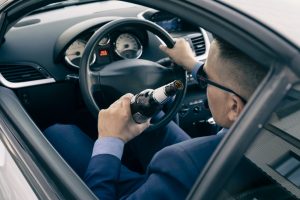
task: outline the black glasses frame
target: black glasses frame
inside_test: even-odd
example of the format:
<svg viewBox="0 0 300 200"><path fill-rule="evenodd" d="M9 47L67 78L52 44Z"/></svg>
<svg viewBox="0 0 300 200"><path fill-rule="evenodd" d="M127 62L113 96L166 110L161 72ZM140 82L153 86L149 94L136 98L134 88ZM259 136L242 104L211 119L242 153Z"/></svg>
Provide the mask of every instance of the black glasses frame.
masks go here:
<svg viewBox="0 0 300 200"><path fill-rule="evenodd" d="M248 102L242 97L238 94L232 90L215 82L212 81L207 78L207 75L204 70L204 62L200 67L197 73L197 80L200 87L204 89L208 87L207 86L208 84L218 88L225 91L233 94L239 97L243 102L244 103Z"/></svg>

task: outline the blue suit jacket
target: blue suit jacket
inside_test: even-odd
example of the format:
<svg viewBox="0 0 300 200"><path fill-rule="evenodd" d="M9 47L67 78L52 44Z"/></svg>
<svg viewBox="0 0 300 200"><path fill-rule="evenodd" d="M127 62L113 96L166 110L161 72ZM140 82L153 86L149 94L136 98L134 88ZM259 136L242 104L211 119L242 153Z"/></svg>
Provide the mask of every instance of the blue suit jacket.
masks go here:
<svg viewBox="0 0 300 200"><path fill-rule="evenodd" d="M118 158L114 156L106 154L94 156L91 160L88 167L85 178L85 182L91 189L101 200L112 199L137 199L142 200L151 199L184 199L193 185L196 179L202 170L218 144L222 138L223 134L205 137L192 139L173 145L167 147L155 154L148 167L145 175L141 175L130 170L123 166Z"/></svg>

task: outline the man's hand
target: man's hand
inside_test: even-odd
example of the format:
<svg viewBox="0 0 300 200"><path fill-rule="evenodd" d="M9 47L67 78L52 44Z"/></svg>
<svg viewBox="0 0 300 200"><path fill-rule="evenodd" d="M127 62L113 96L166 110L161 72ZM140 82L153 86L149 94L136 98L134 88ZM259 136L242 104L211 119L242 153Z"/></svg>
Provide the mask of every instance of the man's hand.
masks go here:
<svg viewBox="0 0 300 200"><path fill-rule="evenodd" d="M124 141L125 143L132 139L138 135L150 125L149 121L143 124L136 124L132 118L130 107L130 101L133 96L132 94L126 94L112 104L111 104L109 108L101 110L98 115L98 136L105 137L115 137L120 139Z"/></svg>
<svg viewBox="0 0 300 200"><path fill-rule="evenodd" d="M175 44L173 48L171 49L163 45L160 45L160 49L167 54L170 58L174 60L174 62L181 66L186 70L188 71L192 71L192 69L195 65L197 61L193 52L188 43L185 39L181 38L179 39L177 39Z"/></svg>

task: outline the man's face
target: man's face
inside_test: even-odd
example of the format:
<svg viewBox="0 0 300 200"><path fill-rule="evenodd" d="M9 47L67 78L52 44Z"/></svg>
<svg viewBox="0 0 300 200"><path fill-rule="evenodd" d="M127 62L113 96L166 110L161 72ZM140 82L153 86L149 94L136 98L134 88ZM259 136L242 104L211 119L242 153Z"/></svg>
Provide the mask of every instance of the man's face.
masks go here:
<svg viewBox="0 0 300 200"><path fill-rule="evenodd" d="M208 85L207 89L207 93L208 103L213 117L217 124L225 128L229 128L231 126L232 122L229 118L230 107L228 104L230 100L231 96L229 93L225 92L219 88L215 87L211 85ZM217 42L212 42L210 49L209 54L204 67L204 71L206 72L207 76L208 79L217 83L221 85L224 85L224 80L221 79L222 75L218 69L219 67L223 67L222 64L224 64L221 59L219 55L219 49L216 43Z"/></svg>

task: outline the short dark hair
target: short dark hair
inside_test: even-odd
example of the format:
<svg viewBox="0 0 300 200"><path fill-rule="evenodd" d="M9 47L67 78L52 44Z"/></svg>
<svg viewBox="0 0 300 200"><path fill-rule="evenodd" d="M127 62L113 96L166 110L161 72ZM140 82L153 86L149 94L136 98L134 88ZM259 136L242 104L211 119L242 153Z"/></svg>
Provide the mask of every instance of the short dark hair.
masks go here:
<svg viewBox="0 0 300 200"><path fill-rule="evenodd" d="M248 100L259 84L265 76L268 71L266 67L261 66L255 61L241 51L236 48L232 45L222 39L218 37L214 37L214 41L217 45L219 50L219 54L220 58L228 62L223 63L230 63L226 65L226 70L224 70L222 76L224 80L222 81L228 82L230 88L239 94L247 100Z"/></svg>

